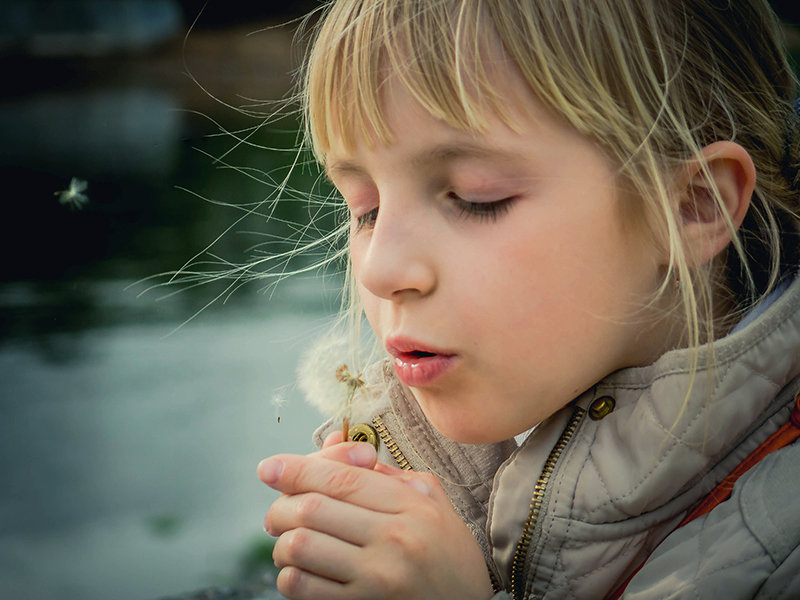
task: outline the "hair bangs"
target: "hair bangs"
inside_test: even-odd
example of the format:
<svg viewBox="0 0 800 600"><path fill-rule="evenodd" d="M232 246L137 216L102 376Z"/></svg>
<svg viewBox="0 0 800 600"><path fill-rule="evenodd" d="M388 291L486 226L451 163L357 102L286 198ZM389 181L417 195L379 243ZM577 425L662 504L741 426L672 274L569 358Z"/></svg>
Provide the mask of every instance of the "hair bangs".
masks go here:
<svg viewBox="0 0 800 600"><path fill-rule="evenodd" d="M499 44L491 43L497 36L487 35L493 28L480 1L455 2L451 0L410 0L388 3L377 0L361 0L352 2L337 2L332 6L317 33L305 73L305 107L306 131L316 155L323 163L334 139L351 149L359 141L369 145L390 143L392 136L383 107L387 81L391 78L403 85L421 106L434 117L459 130L479 132L486 130L487 114L494 114L511 125L512 121L506 100L499 93L498 71L511 67Z"/></svg>

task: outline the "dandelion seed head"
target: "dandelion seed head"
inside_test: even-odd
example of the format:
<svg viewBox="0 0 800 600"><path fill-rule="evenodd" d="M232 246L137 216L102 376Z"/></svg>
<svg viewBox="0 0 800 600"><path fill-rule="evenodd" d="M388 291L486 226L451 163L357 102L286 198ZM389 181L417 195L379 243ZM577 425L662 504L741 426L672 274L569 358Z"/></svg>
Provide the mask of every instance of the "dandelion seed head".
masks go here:
<svg viewBox="0 0 800 600"><path fill-rule="evenodd" d="M304 395L307 402L326 416L335 419L354 418L359 415L369 414L369 410L373 405L373 393L358 374L354 375L347 361L349 352L346 340L331 335L318 340L303 357L298 372L298 384Z"/></svg>

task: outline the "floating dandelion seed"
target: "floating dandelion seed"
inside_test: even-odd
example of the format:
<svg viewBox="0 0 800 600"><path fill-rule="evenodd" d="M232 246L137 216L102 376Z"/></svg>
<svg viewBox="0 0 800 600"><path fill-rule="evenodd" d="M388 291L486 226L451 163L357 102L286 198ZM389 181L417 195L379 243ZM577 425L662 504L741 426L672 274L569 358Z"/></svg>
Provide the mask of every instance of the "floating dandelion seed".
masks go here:
<svg viewBox="0 0 800 600"><path fill-rule="evenodd" d="M73 177L70 182L69 188L65 190L57 191L53 194L59 196L59 204L67 204L74 209L81 209L89 200L88 196L84 193L88 187L87 181Z"/></svg>
<svg viewBox="0 0 800 600"><path fill-rule="evenodd" d="M277 421L277 423L281 424L281 416L280 412L286 402L286 397L283 392L277 392L273 397L272 402L275 409L275 414Z"/></svg>
<svg viewBox="0 0 800 600"><path fill-rule="evenodd" d="M326 415L336 420L342 419L343 441L348 439L349 422L361 414L367 414L372 404L371 395L360 373L354 375L342 357L347 355L347 345L343 339L326 337L316 343L305 356L298 372L298 383L309 403Z"/></svg>

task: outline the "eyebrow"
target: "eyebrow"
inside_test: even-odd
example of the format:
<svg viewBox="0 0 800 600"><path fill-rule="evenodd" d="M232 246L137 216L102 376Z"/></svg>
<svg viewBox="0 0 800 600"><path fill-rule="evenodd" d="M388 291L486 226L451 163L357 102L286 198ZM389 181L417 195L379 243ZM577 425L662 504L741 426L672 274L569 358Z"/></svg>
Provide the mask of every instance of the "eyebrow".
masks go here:
<svg viewBox="0 0 800 600"><path fill-rule="evenodd" d="M498 162L506 163L519 157L516 153L472 143L466 142L464 143L450 143L438 145L416 155L411 158L411 164L416 168L425 168L432 164L450 162L462 159L488 159ZM345 174L366 175L366 170L356 162L346 160L336 160L325 166L326 175L330 178L337 174Z"/></svg>

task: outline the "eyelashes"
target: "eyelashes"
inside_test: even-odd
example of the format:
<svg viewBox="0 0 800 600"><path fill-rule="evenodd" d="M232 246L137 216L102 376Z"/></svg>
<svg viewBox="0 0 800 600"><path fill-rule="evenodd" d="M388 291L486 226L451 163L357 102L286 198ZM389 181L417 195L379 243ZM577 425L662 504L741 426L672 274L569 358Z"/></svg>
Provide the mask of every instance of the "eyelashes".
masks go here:
<svg viewBox="0 0 800 600"><path fill-rule="evenodd" d="M475 219L481 222L495 222L503 215L509 211L516 198L511 197L489 202L474 202L466 200L451 192L446 196L459 218ZM358 232L365 228L373 228L378 218L379 206L354 218L355 232Z"/></svg>
<svg viewBox="0 0 800 600"><path fill-rule="evenodd" d="M355 218L355 231L357 232L361 231L364 227L373 228L377 220L378 212L378 207L375 208Z"/></svg>
<svg viewBox="0 0 800 600"><path fill-rule="evenodd" d="M508 212L516 198L511 197L489 202L473 202L462 199L456 194L451 192L447 197L453 204L461 217L470 218L475 218L481 221L486 221L495 222L501 216Z"/></svg>

